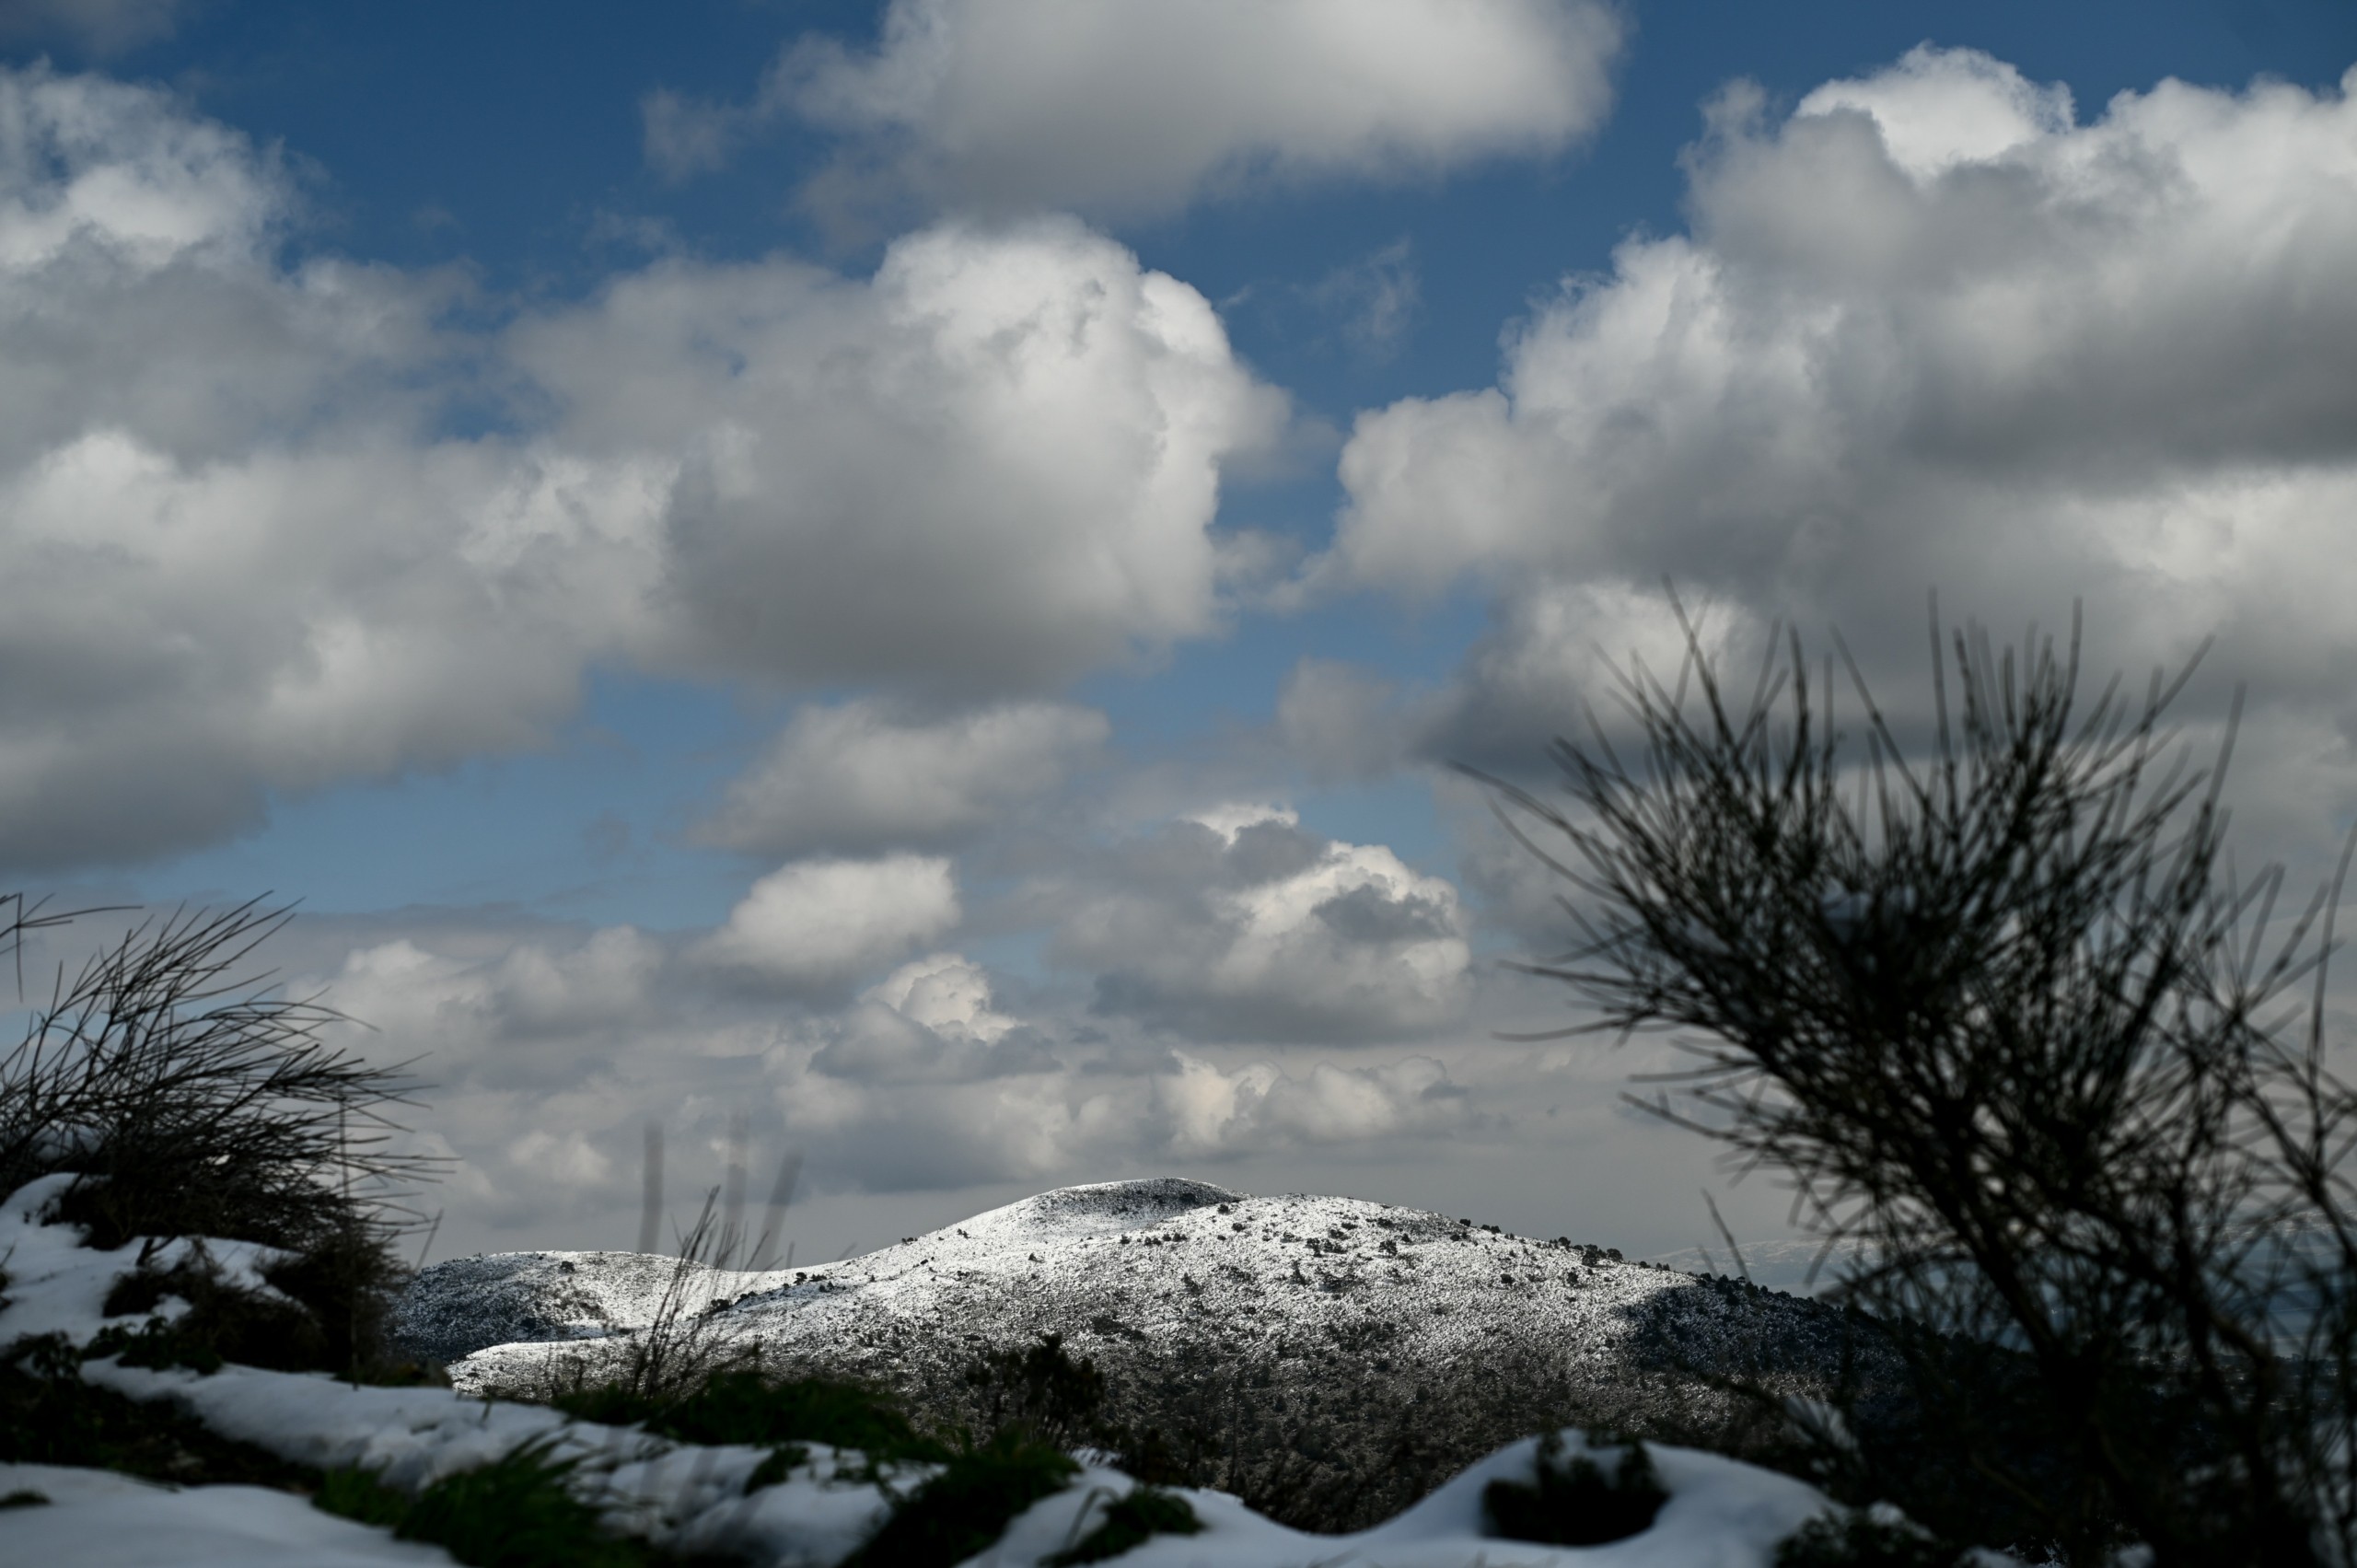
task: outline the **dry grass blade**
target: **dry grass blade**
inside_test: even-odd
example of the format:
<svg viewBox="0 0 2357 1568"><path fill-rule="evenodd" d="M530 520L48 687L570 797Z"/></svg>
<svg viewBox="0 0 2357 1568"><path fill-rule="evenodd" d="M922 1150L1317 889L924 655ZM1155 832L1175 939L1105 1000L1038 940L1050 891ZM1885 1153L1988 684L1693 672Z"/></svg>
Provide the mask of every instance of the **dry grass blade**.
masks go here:
<svg viewBox="0 0 2357 1568"><path fill-rule="evenodd" d="M280 1290L311 1308L324 1339L308 1353L328 1355L340 1372L368 1359L382 1319L382 1298L401 1272L390 1245L413 1214L405 1201L441 1164L401 1150L392 1115L414 1087L401 1066L375 1066L325 1038L329 1027L349 1021L317 997L290 997L250 965L258 947L284 925L292 911L256 900L222 911L183 909L140 923L69 971L60 967L47 1002L32 1009L18 1043L0 1054L0 1192L54 1172L78 1176L58 1203L58 1217L87 1227L92 1246L114 1247L139 1237L214 1237L265 1243L292 1256L271 1275ZM63 922L13 898L1 938L19 954L26 932Z"/></svg>

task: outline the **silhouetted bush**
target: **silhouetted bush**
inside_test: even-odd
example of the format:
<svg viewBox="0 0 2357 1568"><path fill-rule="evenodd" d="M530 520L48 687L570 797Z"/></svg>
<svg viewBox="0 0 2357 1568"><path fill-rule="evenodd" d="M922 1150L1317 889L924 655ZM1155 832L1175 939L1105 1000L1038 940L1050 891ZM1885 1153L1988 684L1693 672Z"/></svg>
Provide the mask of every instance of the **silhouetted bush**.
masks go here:
<svg viewBox="0 0 2357 1568"><path fill-rule="evenodd" d="M2322 972L2340 878L2275 932L2280 870L2244 883L2222 869L2222 771L2170 762L2160 720L2185 677L2131 704L2113 688L2078 713L2076 626L2067 656L2034 638L2015 658L1969 630L1943 651L1935 621L1936 731L1912 761L1855 674L1864 747L1847 746L1795 637L1737 707L1693 635L1676 690L1636 669L1620 692L1643 747L1632 766L1604 738L1558 744L1571 809L1503 784L1508 821L1572 883L1577 947L1535 971L1566 981L1608 1032L1678 1028L1699 1056L1683 1105L1652 1107L1726 1144L1738 1163L1783 1174L1820 1234L1858 1247L1846 1298L1898 1325L1912 1398L1809 1431L1826 1483L1854 1502L1888 1496L1946 1539L2055 1550L2075 1563L2141 1540L2162 1564L2345 1562L2357 1546L2357 1244L2346 1167L2357 1098L2326 1062ZM2313 981L2306 1015L2276 1005Z"/></svg>

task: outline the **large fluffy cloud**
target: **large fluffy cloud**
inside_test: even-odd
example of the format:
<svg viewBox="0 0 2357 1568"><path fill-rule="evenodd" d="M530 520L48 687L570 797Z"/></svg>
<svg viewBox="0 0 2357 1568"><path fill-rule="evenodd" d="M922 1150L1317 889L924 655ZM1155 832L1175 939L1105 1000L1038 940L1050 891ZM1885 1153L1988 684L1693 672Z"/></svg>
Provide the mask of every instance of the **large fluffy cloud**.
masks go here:
<svg viewBox="0 0 2357 1568"><path fill-rule="evenodd" d="M2083 125L2065 94L1973 52L1918 51L1885 72L1821 87L1780 121L1740 87L1714 105L1711 135L1692 153L1691 233L1624 244L1609 276L1571 285L1515 338L1497 389L1399 403L1362 417L1341 463L1349 500L1325 574L1422 594L1470 574L1504 584L1511 602L1586 583L1624 598L1669 575L1755 613L1840 622L1863 648L1904 648L1920 682L1923 589L2004 623L2060 622L2081 596L2107 647L2134 661L2176 659L2203 633L2223 633L2223 658L2271 700L2357 724L2347 695L2357 640L2344 608L2357 586L2357 557L2341 546L2357 485L2357 298L2341 282L2357 269L2357 80L2320 94L2274 83L2231 94L2173 83L2119 98ZM1507 679L1555 634L1543 603L1516 610L1491 657Z"/></svg>
<svg viewBox="0 0 2357 1568"><path fill-rule="evenodd" d="M632 635L644 520L661 491L636 464L539 449L430 439L435 405L417 385L463 375L464 350L435 330L450 284L324 261L282 269L272 254L295 204L272 157L149 90L36 69L0 75L0 862L40 869L151 855L254 824L268 787L298 788L533 743L574 701L581 656Z"/></svg>
<svg viewBox="0 0 2357 1568"><path fill-rule="evenodd" d="M460 279L282 255L303 215L275 156L154 90L38 69L0 73L0 864L29 872L140 860L254 827L272 791L298 791L547 743L577 703L583 669L594 659L786 684L858 678L950 685L987 699L1213 627L1225 557L1211 528L1223 462L1283 424L1283 401L1240 368L1205 301L1075 223L930 229L892 246L873 279L851 280L781 259L726 268L670 262L488 336L451 325ZM492 434L476 435L486 389L506 389Z"/></svg>
<svg viewBox="0 0 2357 1568"><path fill-rule="evenodd" d="M1169 213L1201 193L1326 176L1387 177L1431 173L1489 156L1557 152L1596 125L1609 104L1608 69L1624 32L1614 8L1596 0L1201 0L1183 6L1108 6L1082 0L893 0L872 52L815 38L787 51L750 107L712 106L657 93L646 105L649 157L679 175L724 158L731 140L761 120L788 110L855 138L846 164L815 193L823 203L871 200L879 182L951 206L998 212L1053 208L1122 215Z"/></svg>
<svg viewBox="0 0 2357 1568"><path fill-rule="evenodd" d="M900 718L872 701L803 709L749 772L733 783L717 812L698 829L699 839L727 847L775 854L874 850L958 842L1061 783L1069 769L1101 747L1110 727L1101 714L1066 704L1043 703L1007 703L936 719Z"/></svg>
<svg viewBox="0 0 2357 1568"><path fill-rule="evenodd" d="M1237 366L1213 309L1198 293L1074 222L1056 218L1000 229L943 226L898 240L865 285L777 261L738 269L666 264L613 285L593 308L518 329L513 354L559 402L561 437L591 450L657 453L681 464L664 525L670 575L663 603L673 656L708 668L837 679L902 678L968 689L1061 679L1128 649L1209 630L1223 560L1210 531L1223 460L1275 435L1284 401Z"/></svg>

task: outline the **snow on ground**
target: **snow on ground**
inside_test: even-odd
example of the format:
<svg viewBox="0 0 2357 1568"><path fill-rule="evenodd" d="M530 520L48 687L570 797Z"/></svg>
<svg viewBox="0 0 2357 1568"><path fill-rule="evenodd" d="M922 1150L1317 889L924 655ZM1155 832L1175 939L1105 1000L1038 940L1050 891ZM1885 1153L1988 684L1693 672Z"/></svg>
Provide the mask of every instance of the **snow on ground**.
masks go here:
<svg viewBox="0 0 2357 1568"><path fill-rule="evenodd" d="M572 1421L551 1410L438 1389L354 1388L322 1376L229 1366L211 1375L127 1367L107 1358L85 1364L84 1377L141 1400L169 1400L219 1432L305 1465L368 1467L389 1484L410 1489L539 1440L580 1461L575 1486L618 1527L681 1551L737 1553L752 1563L830 1568L884 1518L890 1498L823 1445L782 1482L745 1493L761 1451L672 1444L635 1431ZM1220 1257L1259 1252L1318 1272L1394 1271L1441 1319L1457 1315L1452 1291L1523 1289L1566 1300L1646 1284L1592 1268L1579 1254L1480 1233L1429 1216L1334 1199L1253 1200L1190 1183L1130 1183L1044 1194L914 1243L836 1265L714 1282L779 1326L840 1293L889 1301L924 1287L930 1312L954 1311L960 1274L1004 1268L1010 1240L1048 1276L1046 1249L1071 1249L1117 1283L1167 1274L1145 1260L1167 1250L1213 1290ZM1536 1439L1504 1447L1389 1522L1354 1536L1304 1535L1258 1516L1224 1493L1183 1492L1206 1527L1197 1536L1155 1538L1119 1561L1136 1568L1296 1568L1348 1562L1399 1568L1585 1564L1595 1568L1768 1568L1777 1542L1829 1504L1805 1483L1712 1455L1653 1445L1651 1452L1671 1499L1648 1531L1608 1546L1567 1550L1504 1540L1482 1534L1480 1490L1492 1478L1531 1476ZM49 1501L0 1513L6 1560L67 1568L109 1564L416 1564L448 1561L441 1553L310 1509L301 1497L245 1487L166 1488L98 1471L0 1467L0 1493L34 1492ZM135 1246L107 1254L80 1247L78 1231L41 1222L59 1179L23 1188L0 1209L0 1251L10 1277L0 1345L26 1332L61 1331L84 1341L100 1326L107 1288L136 1264ZM1104 1506L1135 1485L1118 1470L1088 1466L1069 1487L1022 1514L976 1564L1033 1565L1087 1533ZM648 1311L651 1272L621 1269L597 1277L583 1292L599 1304L598 1332ZM1260 1303L1240 1286L1216 1298L1164 1302L1172 1310L1235 1312L1249 1328ZM1153 1285L1130 1306L1142 1334L1160 1329ZM215 1243L212 1255L248 1269L255 1259ZM885 1476L904 1490L923 1479L924 1466Z"/></svg>
<svg viewBox="0 0 2357 1568"><path fill-rule="evenodd" d="M71 1564L75 1568L140 1568L166 1562L190 1568L424 1568L454 1562L437 1547L393 1539L388 1533L317 1510L298 1495L250 1486L168 1487L102 1470L0 1464L0 1498L29 1491L46 1499L45 1505L16 1505L0 1514L1 1558L20 1564Z"/></svg>

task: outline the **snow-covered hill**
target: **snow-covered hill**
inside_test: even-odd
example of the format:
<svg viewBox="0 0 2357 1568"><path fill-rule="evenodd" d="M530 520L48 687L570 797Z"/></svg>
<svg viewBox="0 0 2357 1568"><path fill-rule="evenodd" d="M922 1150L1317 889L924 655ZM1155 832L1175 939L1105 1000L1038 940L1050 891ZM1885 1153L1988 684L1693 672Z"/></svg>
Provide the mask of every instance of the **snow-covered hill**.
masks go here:
<svg viewBox="0 0 2357 1568"><path fill-rule="evenodd" d="M765 1363L843 1372L898 1388L925 1408L958 1410L975 1397L963 1374L987 1351L1021 1348L1053 1331L1106 1374L1111 1419L1214 1455L1224 1485L1328 1527L1360 1527L1391 1515L1478 1457L1527 1432L1574 1421L1709 1433L1736 1412L1706 1379L1734 1371L1808 1392L1839 1367L1843 1318L1817 1304L1622 1260L1601 1248L1517 1237L1435 1214L1337 1197L1254 1197L1198 1182L1166 1179L1062 1188L837 1264L759 1273L699 1269L687 1283L688 1306L719 1346L760 1351ZM461 1390L537 1392L619 1359L656 1315L676 1262L631 1253L503 1253L426 1269L405 1298L397 1329L411 1353L446 1361Z"/></svg>
<svg viewBox="0 0 2357 1568"><path fill-rule="evenodd" d="M1565 1302L1547 1320L1590 1327L1598 1352L1614 1343L1613 1311L1651 1301L1701 1299L1699 1286L1559 1246L1534 1245L1423 1214L1326 1199L1253 1200L1188 1183L1156 1181L1053 1192L869 1258L776 1277L714 1276L708 1283L741 1293L711 1317L745 1334L762 1325L809 1340L831 1323L871 1357L912 1329L955 1342L1103 1305L1131 1314L1093 1342L1167 1354L1192 1343L1309 1345L1321 1328L1374 1322L1376 1303L1420 1304L1434 1324L1394 1337L1375 1362L1444 1344L1478 1353L1467 1304L1449 1299L1495 1272L1498 1299ZM396 1493L415 1492L520 1451L563 1462L566 1486L613 1528L692 1560L722 1557L758 1568L832 1568L884 1523L935 1468L804 1445L781 1472L761 1448L698 1446L438 1388L357 1386L310 1373L135 1365L96 1353L42 1371L157 1408L310 1473L356 1466ZM1657 1444L1649 1449L1666 1503L1639 1533L1597 1547L1557 1548L1497 1536L1482 1499L1492 1480L1529 1485L1540 1462L1535 1438L1481 1454L1421 1502L1352 1537L1287 1529L1222 1490L1177 1490L1197 1533L1155 1534L1118 1558L1135 1568L1297 1568L1345 1560L1440 1568L1480 1562L1541 1568L1769 1568L1779 1543L1829 1505L1801 1481L1708 1453ZM0 1561L126 1568L449 1564L446 1551L309 1507L301 1486L165 1482L0 1454ZM0 1307L0 1365L33 1354L45 1335L76 1347L132 1320L106 1309L120 1285L160 1255L212 1256L223 1285L251 1289L252 1249L217 1241L97 1249L52 1210L72 1176L43 1177L0 1202L0 1252L8 1268ZM662 1271L643 1260L587 1253L468 1260L437 1270L408 1304L412 1332L460 1336L529 1319L603 1333L575 1349L613 1344L615 1327L657 1304ZM1120 1469L1093 1463L1011 1519L974 1568L1039 1568L1099 1524L1138 1484ZM461 1364L471 1383L528 1368L530 1352L505 1347ZM1197 1332L1217 1306L1245 1321L1223 1341ZM154 1308L161 1320L191 1310L169 1297ZM1325 1312L1278 1319L1314 1300Z"/></svg>

